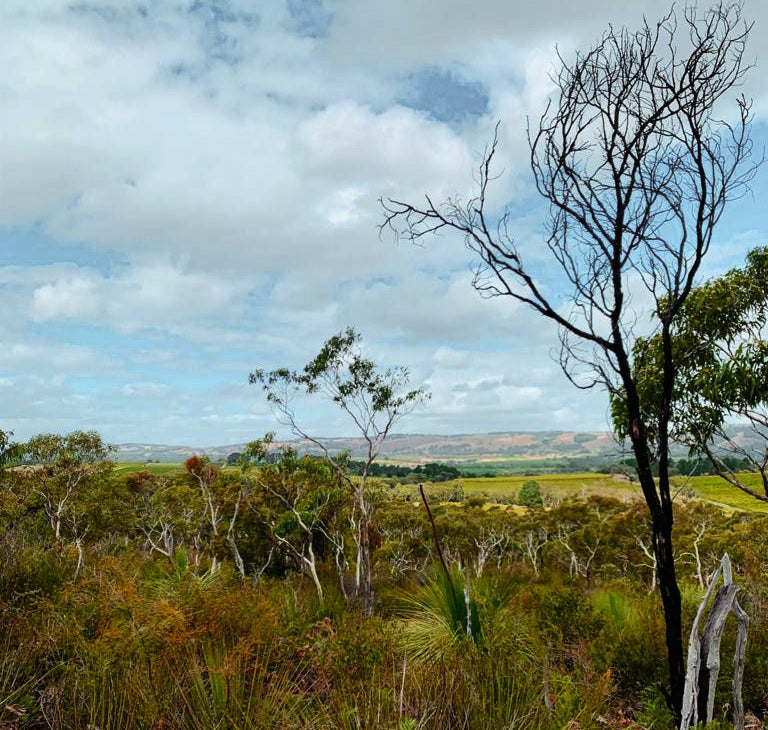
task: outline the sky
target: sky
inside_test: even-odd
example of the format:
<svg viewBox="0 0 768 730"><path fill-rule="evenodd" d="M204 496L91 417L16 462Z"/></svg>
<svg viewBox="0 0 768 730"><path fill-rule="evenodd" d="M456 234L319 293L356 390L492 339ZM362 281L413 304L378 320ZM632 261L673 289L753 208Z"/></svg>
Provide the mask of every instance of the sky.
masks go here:
<svg viewBox="0 0 768 730"><path fill-rule="evenodd" d="M574 390L556 364L557 334L553 327L510 299L483 299L471 287L473 257L459 238L445 235L416 247L379 234L381 196L414 201L472 192L473 171L500 120L499 177L491 192L492 205L512 204L512 233L544 281L548 271L542 227L547 211L533 190L525 129L545 109L558 56L591 46L608 24L636 26L644 14L654 20L670 7L667 2L455 0L95 0L3 0L0 11L0 307L0 428L23 440L37 433L95 429L110 443L143 442L208 446L249 441L279 427L261 391L247 382L253 368L302 367L329 336L351 325L363 336L365 352L379 364L408 366L413 384L431 392L431 400L399 423L398 432L459 433L518 430L609 430L606 394ZM753 194L730 206L702 275L711 276L742 262L746 251L768 239L761 202L768 190L768 170L764 165L752 183ZM745 15L755 22L746 58L756 64L741 91L754 98L753 136L760 150L768 138L768 2L745 0ZM308 432L327 436L356 435L335 407L316 401L299 404L299 418Z"/></svg>

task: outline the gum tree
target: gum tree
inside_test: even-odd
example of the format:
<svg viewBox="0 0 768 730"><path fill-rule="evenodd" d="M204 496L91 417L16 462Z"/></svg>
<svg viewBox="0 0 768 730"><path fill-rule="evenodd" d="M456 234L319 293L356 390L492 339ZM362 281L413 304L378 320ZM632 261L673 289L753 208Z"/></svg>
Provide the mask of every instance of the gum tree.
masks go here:
<svg viewBox="0 0 768 730"><path fill-rule="evenodd" d="M631 442L637 465L637 475L652 522L652 540L666 625L671 707L680 714L684 683L681 603L672 550L673 513L668 468L669 427L677 363L672 348L672 330L690 293L727 202L743 194L754 172L749 133L750 103L742 97L731 98L748 68L742 63L749 29L738 3L720 2L702 15L692 6L678 14L674 9L656 23L645 21L637 31L610 27L594 47L569 61L562 57L554 80L556 92L537 124L529 125L530 158L536 188L549 206L546 243L550 257L562 273L560 289L543 285L508 232L511 210L491 211L488 202L498 138L494 139L482 160L475 197L417 204L391 199L384 201L384 226L412 242L449 229L460 233L481 262L473 284L485 296L504 296L525 304L559 326L562 370L578 388L602 387L625 404L623 428ZM632 359L635 337L653 325L661 343L661 372L657 409L651 414L643 410ZM630 290L643 289L655 318L633 306Z"/></svg>
<svg viewBox="0 0 768 730"><path fill-rule="evenodd" d="M364 610L370 614L373 609L371 544L370 537L374 505L368 494L368 479L372 465L395 424L428 396L422 388L409 389L409 373L405 367L379 369L374 361L364 356L361 350L361 336L351 327L333 336L323 344L318 355L297 372L283 367L272 371L256 370L250 374L250 383L261 385L283 424L288 426L294 434L316 445L354 493L353 528L356 549L355 572L355 591L362 599ZM354 482L347 474L341 461L332 455L323 441L311 435L301 426L295 410L295 399L300 394L320 396L335 404L351 421L364 443L365 453L361 473Z"/></svg>
<svg viewBox="0 0 768 730"><path fill-rule="evenodd" d="M768 246L749 251L745 267L733 269L693 289L682 308L672 330L672 349L678 364L672 398L672 435L676 441L688 445L693 453L702 454L716 473L728 483L758 500L768 502L768 343L765 339L765 328L768 321ZM661 386L662 344L658 336L637 339L634 348L634 367L645 419L657 418L658 395ZM760 475L760 486L757 490L740 476L725 457L725 451ZM623 401L614 402L614 420L619 431L626 419ZM734 436L734 428L725 426L727 419L741 422L740 438Z"/></svg>
<svg viewBox="0 0 768 730"><path fill-rule="evenodd" d="M348 490L342 485L337 472L324 460L309 456L299 457L294 449L282 448L273 463L264 463L252 473L254 492L251 509L268 531L275 548L312 579L319 599L323 600L324 592L318 573L318 563L323 553L339 546L336 525L345 515L350 497Z"/></svg>
<svg viewBox="0 0 768 730"><path fill-rule="evenodd" d="M33 437L21 447L23 460L34 467L28 474L31 493L40 499L46 518L57 544L63 539L63 527L69 525L76 541L80 539L79 530L86 529L79 526L84 513L80 504L88 491L98 485L102 485L111 473L114 465L108 458L113 447L104 443L100 435L94 431L75 431L64 436L56 434L40 434Z"/></svg>

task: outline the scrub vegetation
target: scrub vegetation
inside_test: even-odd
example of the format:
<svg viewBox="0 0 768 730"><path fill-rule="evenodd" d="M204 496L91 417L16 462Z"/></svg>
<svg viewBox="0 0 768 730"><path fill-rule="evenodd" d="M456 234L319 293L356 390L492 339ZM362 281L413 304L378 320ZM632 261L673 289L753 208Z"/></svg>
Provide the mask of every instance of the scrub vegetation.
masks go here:
<svg viewBox="0 0 768 730"><path fill-rule="evenodd" d="M6 444L2 484L0 558L0 728L538 728L673 727L664 696L666 674L663 629L646 507L634 499L631 484L600 473L437 482L424 485L435 528L414 486L371 477L366 495L374 514L370 527L373 611L356 585L354 525L350 520L357 492L323 459L268 448L268 441L256 442L238 466L218 467L197 456L157 474L115 462L97 434L77 432L64 437L45 435L32 440L38 459L33 465L27 444ZM686 622L690 623L709 579L727 550L751 621L744 694L747 709L759 717L766 711L768 646L765 565L768 518L750 511L724 510L695 496L699 484L708 488L713 477L695 477L676 502L676 555ZM728 724L730 683L724 678L717 689L718 721ZM735 628L727 629L723 644L725 661L733 652ZM520 491L535 495L528 507L519 504ZM605 495L610 485L621 498Z"/></svg>

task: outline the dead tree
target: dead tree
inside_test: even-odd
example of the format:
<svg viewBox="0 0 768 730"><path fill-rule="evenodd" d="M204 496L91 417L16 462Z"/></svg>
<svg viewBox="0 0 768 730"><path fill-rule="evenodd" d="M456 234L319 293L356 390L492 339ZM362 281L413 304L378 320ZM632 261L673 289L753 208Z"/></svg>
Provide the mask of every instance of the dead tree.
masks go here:
<svg viewBox="0 0 768 730"><path fill-rule="evenodd" d="M572 578L575 575L584 578L589 585L591 566L601 542L601 537L597 536L592 545L586 540L581 540L581 546L584 554L582 557L571 542L574 535L561 528L558 532L557 536L557 540L565 550L569 556L569 574Z"/></svg>
<svg viewBox="0 0 768 730"><path fill-rule="evenodd" d="M523 535L522 542L526 554L531 563L534 575L539 575L539 557L542 549L546 546L549 541L549 535L547 530L543 528L538 528L534 530L530 529Z"/></svg>
<svg viewBox="0 0 768 730"><path fill-rule="evenodd" d="M509 542L509 536L502 531L498 531L494 528L489 528L481 527L479 535L472 539L477 550L474 563L474 573L477 578L481 577L485 565L490 557L503 553L504 549Z"/></svg>
<svg viewBox="0 0 768 730"><path fill-rule="evenodd" d="M562 369L573 384L583 389L598 385L609 391L617 434L631 441L640 486L651 515L652 537L666 626L671 708L679 717L685 676L680 595L672 552L673 518L669 476L669 425L676 364L671 343L672 326L697 279L701 264L727 202L744 193L754 173L749 133L750 103L742 97L735 100L735 113L723 120L718 109L746 74L743 56L750 25L743 20L740 4L721 1L702 16L691 6L678 18L674 9L656 24L645 22L638 31L610 28L592 49L568 61L560 56L560 70L554 78L557 93L536 125L529 126L531 164L537 190L549 205L547 246L563 275L559 283L540 279L549 273L530 267L510 234L511 209L490 210L489 187L495 178L496 136L480 163L476 196L415 204L393 199L381 201L386 215L381 226L414 243L438 232L459 232L480 260L473 285L487 297L504 296L526 305L560 327ZM652 419L643 412L632 350L638 324L647 329L652 321L662 341L662 374L656 399L659 407ZM637 309L630 298L630 284L643 287L652 303L651 311Z"/></svg>
<svg viewBox="0 0 768 730"><path fill-rule="evenodd" d="M702 721L706 724L712 723L716 687L720 666L720 642L728 614L733 613L738 622L738 634L734 662L733 695L733 721L735 730L744 730L744 711L741 693L748 625L748 617L739 604L736 596L738 588L733 582L729 556L725 554L700 605L692 626L688 650L688 664L684 692L680 730L686 730ZM717 592L711 606L703 632L699 636L699 624L721 574L723 578L723 584Z"/></svg>

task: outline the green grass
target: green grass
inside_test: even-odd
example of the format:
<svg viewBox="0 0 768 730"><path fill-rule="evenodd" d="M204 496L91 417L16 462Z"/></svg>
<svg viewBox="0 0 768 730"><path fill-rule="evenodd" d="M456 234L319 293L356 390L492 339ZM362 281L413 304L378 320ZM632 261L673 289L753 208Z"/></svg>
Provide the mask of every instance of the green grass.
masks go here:
<svg viewBox="0 0 768 730"><path fill-rule="evenodd" d="M716 476L699 476L691 479L689 485L700 498L731 509L754 512L768 513L768 503L757 500ZM746 485L762 494L762 486L759 474L746 473L739 475L739 479ZM684 481L681 477L673 480L678 485L682 485Z"/></svg>
<svg viewBox="0 0 768 730"><path fill-rule="evenodd" d="M421 454L400 453L387 458L381 458L376 461L381 464L414 466L429 460L455 467L471 477L478 477L488 473L493 473L497 476L527 476L531 477L558 473L585 472L613 460L610 456L576 454L559 456L525 457L507 457L502 455L485 457L455 457L436 455L430 459Z"/></svg>
<svg viewBox="0 0 768 730"><path fill-rule="evenodd" d="M531 477L546 476L558 473L563 474L576 471L581 472L592 469L611 460L609 458L592 455L574 455L559 457L517 458L502 458L482 459L467 461L454 461L450 463L471 477L480 476L489 472L495 472L497 476L526 476Z"/></svg>
<svg viewBox="0 0 768 730"><path fill-rule="evenodd" d="M532 476L512 476L477 478L468 478L425 485L425 489L429 495L438 492L449 492L460 487L466 497L479 496L486 496L492 499L507 500L517 495L521 487L526 481L533 480L537 481L545 495L562 499L568 497L584 497L594 493L629 500L642 498L639 488L627 481L603 474L591 473L578 473L576 474L555 474ZM417 485L402 485L398 488L399 492L417 493Z"/></svg>
<svg viewBox="0 0 768 730"><path fill-rule="evenodd" d="M147 471L155 475L163 475L177 471L182 467L181 463L153 463L147 464L143 462L116 462L115 469L115 474L122 475L143 471Z"/></svg>
<svg viewBox="0 0 768 730"><path fill-rule="evenodd" d="M532 476L515 476L488 478L473 478L461 480L464 491L468 496L485 493L493 497L505 497L515 495L526 481L534 480L538 482L543 492L557 497L580 496L597 493L607 496L630 497L640 496L638 489L625 481L616 479L609 475L590 473L578 473L576 474L555 474Z"/></svg>
<svg viewBox="0 0 768 730"><path fill-rule="evenodd" d="M571 497L584 497L594 494L628 500L642 500L642 494L637 483L631 483L626 479L598 473L578 473L574 474L553 474L532 476L511 476L480 478L469 478L424 485L428 494L443 492L448 493L460 486L466 497L486 496L492 499L507 500L517 495L523 483L532 479L538 482L544 495L560 499ZM768 513L768 503L753 498L715 476L699 476L689 480L688 485L699 498L727 509L764 513ZM739 477L749 486L761 493L762 489L759 474L743 474ZM400 493L417 493L417 485L403 485L397 488ZM685 481L682 477L673 477L672 481L675 492Z"/></svg>

